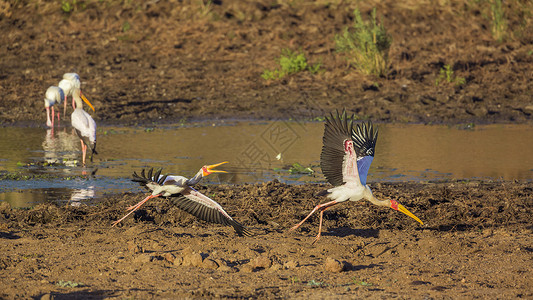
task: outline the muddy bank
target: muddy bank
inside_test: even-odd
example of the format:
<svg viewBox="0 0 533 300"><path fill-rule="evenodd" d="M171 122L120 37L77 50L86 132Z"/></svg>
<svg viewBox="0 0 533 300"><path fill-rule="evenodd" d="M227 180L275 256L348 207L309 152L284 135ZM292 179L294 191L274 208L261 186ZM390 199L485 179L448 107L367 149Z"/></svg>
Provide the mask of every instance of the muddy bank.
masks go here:
<svg viewBox="0 0 533 300"><path fill-rule="evenodd" d="M126 207L142 199L145 195L128 193L107 197L97 206L61 207L45 204L26 210L9 208L3 202L0 214L1 253L0 266L1 296L8 299L48 296L58 299L69 297L116 298L174 298L179 297L202 298L273 298L401 297L456 298L530 298L533 294L529 279L531 275L532 244L531 209L533 205L533 184L521 182L470 182L379 184L373 186L376 196L383 198L394 197L425 222L424 227L394 210L375 207L368 203L352 203L341 205L325 212L323 237L316 245L310 245L318 227L318 216L314 216L294 234L286 230L299 221L317 204L325 200L314 197L325 185L288 185L275 182L262 184L230 186L226 185L200 187L200 191L220 202L230 214L257 234L251 237L237 237L232 228L204 223L170 205L170 201L165 199L153 200L117 228L111 228L109 224L124 214Z"/></svg>
<svg viewBox="0 0 533 300"><path fill-rule="evenodd" d="M100 123L132 123L209 119L273 119L282 118L313 119L335 109L344 107L361 117L383 122L474 123L531 123L533 110L531 76L533 72L533 25L528 18L533 8L529 1L506 1L503 6L507 23L506 38L500 43L491 34L490 6L486 3L457 1L438 4L413 1L401 4L394 1L354 3L320 1L288 3L261 1L209 1L206 5L200 1L167 1L142 3L95 1L62 1L70 7L62 7L60 1L26 1L4 2L0 8L0 124L7 125L15 123L44 126L43 97L48 86L57 84L64 72L78 72L82 79L82 90L96 106L95 120ZM353 22L353 10L358 7L366 20L374 6L393 40L390 52L390 68L385 77L365 76L350 68L344 56L336 52L334 37ZM301 72L277 81L261 79L262 72L278 68L277 61L285 48L304 53L310 64L321 63L321 70L316 74ZM466 82L460 85L450 82L435 84L445 65L451 66L454 78L462 78Z"/></svg>

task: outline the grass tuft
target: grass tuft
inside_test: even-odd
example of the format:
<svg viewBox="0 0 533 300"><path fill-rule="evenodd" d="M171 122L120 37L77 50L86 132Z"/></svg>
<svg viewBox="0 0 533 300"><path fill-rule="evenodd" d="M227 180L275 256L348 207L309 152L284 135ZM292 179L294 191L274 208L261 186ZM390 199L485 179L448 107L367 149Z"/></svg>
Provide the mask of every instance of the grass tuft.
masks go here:
<svg viewBox="0 0 533 300"><path fill-rule="evenodd" d="M261 76L264 80L276 80L281 79L287 76L303 71L308 71L313 74L317 73L320 69L320 65L319 63L312 65L309 64L304 54L302 53L294 52L288 49L283 49L279 61L280 68L273 70L265 70Z"/></svg>
<svg viewBox="0 0 533 300"><path fill-rule="evenodd" d="M376 18L376 11L375 7L372 11L370 23L363 21L359 9L354 10L354 23L352 28L345 28L343 34L335 36L336 47L338 52L346 53L349 63L364 74L383 76L386 74L389 67L388 62L388 53L392 42L392 38L388 33L382 24L377 25Z"/></svg>

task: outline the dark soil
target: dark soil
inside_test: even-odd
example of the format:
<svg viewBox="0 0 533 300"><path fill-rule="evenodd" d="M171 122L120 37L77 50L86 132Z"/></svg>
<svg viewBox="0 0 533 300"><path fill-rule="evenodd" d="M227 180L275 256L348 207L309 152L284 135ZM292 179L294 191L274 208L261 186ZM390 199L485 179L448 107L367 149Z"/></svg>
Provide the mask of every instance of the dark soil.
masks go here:
<svg viewBox="0 0 533 300"><path fill-rule="evenodd" d="M374 5L393 41L390 51L390 70L384 78L362 75L347 64L346 56L335 51L334 36L352 24L356 4L339 1L297 1L285 3L274 1L217 1L204 5L199 1L151 1L139 3L102 1L62 1L74 4L68 13L62 10L60 1L1 1L0 15L0 124L19 122L44 125L43 97L48 86L57 85L64 72L76 72L82 77L82 90L96 107L95 120L101 124L105 122L131 123L225 118L254 119L290 118L311 119L343 107L363 118L387 122L405 122L450 123L531 122L533 110L532 78L533 72L533 4L529 1L505 1L504 5L508 26L506 39L499 43L491 34L490 4L483 1L454 1L441 4L419 1L360 2L359 8L367 21ZM322 63L320 73L301 72L277 81L266 81L260 77L264 70L278 67L277 62L284 48L303 52L310 63ZM434 83L445 65L451 65L455 78L465 78L466 84Z"/></svg>
<svg viewBox="0 0 533 300"><path fill-rule="evenodd" d="M316 298L529 298L533 297L531 262L533 257L532 229L533 185L529 183L505 182L491 183L481 182L382 184L373 186L375 195L381 198L392 196L400 201L426 223L422 226L406 216L391 209L376 207L367 202L342 204L325 212L323 236L316 245L311 245L318 228L318 216L311 217L297 232L290 233L286 230L298 222L317 204L326 200L315 197L326 186L309 184L296 186L269 182L264 184L230 186L224 185L200 187L200 191L220 202L232 216L256 233L250 237L238 237L231 228L206 223L170 205L171 201L163 198L154 199L115 228L110 225L125 213L125 208L142 199L145 195L128 193L106 198L99 206L63 207L44 204L28 210L9 209L4 202L0 215L0 273L1 297L8 298L53 297L59 299L70 297L115 298Z"/></svg>

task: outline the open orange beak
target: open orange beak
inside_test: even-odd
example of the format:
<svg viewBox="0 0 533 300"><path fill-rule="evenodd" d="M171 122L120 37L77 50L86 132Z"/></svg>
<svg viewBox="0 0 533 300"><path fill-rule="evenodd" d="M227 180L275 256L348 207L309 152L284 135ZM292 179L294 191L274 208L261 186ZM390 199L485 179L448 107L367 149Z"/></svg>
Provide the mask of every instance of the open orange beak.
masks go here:
<svg viewBox="0 0 533 300"><path fill-rule="evenodd" d="M81 97L84 102L94 111L95 111L95 108L93 106L86 97L82 94L81 93Z"/></svg>
<svg viewBox="0 0 533 300"><path fill-rule="evenodd" d="M394 200L390 200L391 204L391 208L392 208L401 212L412 218L418 222L423 225L424 223L417 217L413 214L407 209L405 207Z"/></svg>
<svg viewBox="0 0 533 300"><path fill-rule="evenodd" d="M228 173L225 171L219 170L215 170L213 169L223 164L229 163L226 160L226 162L222 162L217 164L209 165L202 167L202 172L204 177L207 176L212 173Z"/></svg>

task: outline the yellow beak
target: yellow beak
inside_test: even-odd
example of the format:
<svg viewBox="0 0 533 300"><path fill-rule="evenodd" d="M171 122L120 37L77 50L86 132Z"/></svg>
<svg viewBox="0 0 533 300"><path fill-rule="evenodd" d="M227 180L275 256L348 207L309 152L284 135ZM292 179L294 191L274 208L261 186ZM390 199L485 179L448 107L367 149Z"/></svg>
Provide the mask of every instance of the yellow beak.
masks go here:
<svg viewBox="0 0 533 300"><path fill-rule="evenodd" d="M93 106L86 97L82 94L81 93L81 97L84 102L91 108L92 108L93 111L95 111L95 108Z"/></svg>
<svg viewBox="0 0 533 300"><path fill-rule="evenodd" d="M229 163L227 161L225 162L223 162L216 164L204 166L202 169L203 175L204 177L212 173L228 173L225 171L219 170L215 170L213 169L223 164Z"/></svg>
<svg viewBox="0 0 533 300"><path fill-rule="evenodd" d="M403 205L399 204L397 210L407 215L412 218L418 222L423 225L424 223L417 217L404 207Z"/></svg>

